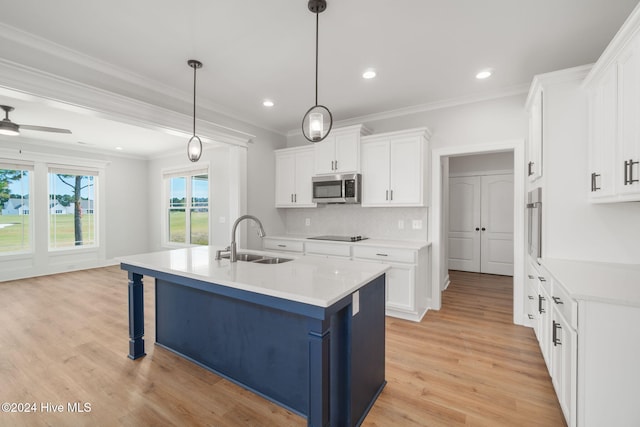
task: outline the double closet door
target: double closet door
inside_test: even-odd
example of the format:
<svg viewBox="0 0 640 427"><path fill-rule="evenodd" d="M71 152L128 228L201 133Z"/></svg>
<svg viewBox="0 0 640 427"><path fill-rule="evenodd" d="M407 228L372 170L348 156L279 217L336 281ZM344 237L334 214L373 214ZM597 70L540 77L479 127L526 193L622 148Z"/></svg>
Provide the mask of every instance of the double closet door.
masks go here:
<svg viewBox="0 0 640 427"><path fill-rule="evenodd" d="M453 177L449 180L450 201L449 206L449 259L448 264L450 269L513 276L513 239L514 213L513 196L514 190L512 174Z"/></svg>

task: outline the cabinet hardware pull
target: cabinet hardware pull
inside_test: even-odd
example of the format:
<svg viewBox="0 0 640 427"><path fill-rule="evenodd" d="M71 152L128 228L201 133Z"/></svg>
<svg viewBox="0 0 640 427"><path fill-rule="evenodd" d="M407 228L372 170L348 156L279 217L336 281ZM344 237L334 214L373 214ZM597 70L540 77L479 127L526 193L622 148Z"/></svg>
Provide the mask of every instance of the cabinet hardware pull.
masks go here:
<svg viewBox="0 0 640 427"><path fill-rule="evenodd" d="M528 164L528 176L534 175L533 174L533 166L534 162L533 161L529 161Z"/></svg>
<svg viewBox="0 0 640 427"><path fill-rule="evenodd" d="M335 170L338 170L338 162L339 161L335 160Z"/></svg>
<svg viewBox="0 0 640 427"><path fill-rule="evenodd" d="M528 318L531 320L535 319L534 318L534 316L530 314L528 314Z"/></svg>
<svg viewBox="0 0 640 427"><path fill-rule="evenodd" d="M283 248L288 246L284 244L279 244L276 246L280 247L284 247Z"/></svg>
<svg viewBox="0 0 640 427"><path fill-rule="evenodd" d="M630 160L624 162L625 172L624 181L624 185L630 185L634 183L640 181L637 179L633 179L633 166L640 163L639 161L635 161L635 163L632 159L628 159Z"/></svg>
<svg viewBox="0 0 640 427"><path fill-rule="evenodd" d="M377 256L386 256L384 257L388 256L388 254L382 253L376 253Z"/></svg>
<svg viewBox="0 0 640 427"><path fill-rule="evenodd" d="M528 297L531 301L532 300L535 298L531 295L528 295Z"/></svg>
<svg viewBox="0 0 640 427"><path fill-rule="evenodd" d="M542 302L546 300L545 299L542 295L538 295L538 310L540 314L545 313L545 311L542 306Z"/></svg>
<svg viewBox="0 0 640 427"><path fill-rule="evenodd" d="M291 201L293 204L293 193L291 193L290 196Z"/></svg>
<svg viewBox="0 0 640 427"><path fill-rule="evenodd" d="M601 188L597 186L597 177L600 177L601 175L594 172L591 175L591 192L595 192L596 191L601 190Z"/></svg>
<svg viewBox="0 0 640 427"><path fill-rule="evenodd" d="M544 277L540 276L538 277L539 281L544 282L546 282L546 279Z"/></svg>
<svg viewBox="0 0 640 427"><path fill-rule="evenodd" d="M561 345L563 344L557 336L557 330L562 328L560 324L554 320L553 320L552 341L554 346Z"/></svg>
<svg viewBox="0 0 640 427"><path fill-rule="evenodd" d="M389 190L386 190L385 200L389 200Z"/></svg>
<svg viewBox="0 0 640 427"><path fill-rule="evenodd" d="M528 277L529 279L533 280L536 278L534 276L529 274Z"/></svg>
<svg viewBox="0 0 640 427"><path fill-rule="evenodd" d="M294 193L294 202L298 203L297 202L297 193Z"/></svg>
<svg viewBox="0 0 640 427"><path fill-rule="evenodd" d="M560 297L553 296L552 298L555 304L563 304L563 303Z"/></svg>
<svg viewBox="0 0 640 427"><path fill-rule="evenodd" d="M393 200L393 190L390 190L390 200Z"/></svg>

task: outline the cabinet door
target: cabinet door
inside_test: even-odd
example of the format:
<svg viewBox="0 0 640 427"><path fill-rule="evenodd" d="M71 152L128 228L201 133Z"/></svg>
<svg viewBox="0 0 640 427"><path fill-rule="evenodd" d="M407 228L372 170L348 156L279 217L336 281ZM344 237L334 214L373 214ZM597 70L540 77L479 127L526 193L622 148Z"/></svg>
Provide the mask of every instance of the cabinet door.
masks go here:
<svg viewBox="0 0 640 427"><path fill-rule="evenodd" d="M295 188L296 176L296 157L294 153L276 153L276 177L275 200L276 207L287 207L293 205L294 194L296 190Z"/></svg>
<svg viewBox="0 0 640 427"><path fill-rule="evenodd" d="M614 63L606 72L597 88L592 91L589 98L590 129L590 200L595 201L601 198L610 197L615 193L614 166L617 136L617 118L618 114L617 101L618 97L617 76L617 68Z"/></svg>
<svg viewBox="0 0 640 427"><path fill-rule="evenodd" d="M358 172L360 171L360 153L359 134L355 132L343 134L336 134L335 139L335 165L337 173Z"/></svg>
<svg viewBox="0 0 640 427"><path fill-rule="evenodd" d="M565 319L554 310L552 321L552 335L551 339L552 371L551 370L552 381L562 410L569 427L576 426L576 400L577 378L577 335L576 331L572 329Z"/></svg>
<svg viewBox="0 0 640 427"><path fill-rule="evenodd" d="M538 306L539 310L538 325L538 331L539 333L538 338L544 360L549 371L552 371L551 348L551 329L552 325L550 312L551 306L549 302L550 298L542 283L540 283L538 289Z"/></svg>
<svg viewBox="0 0 640 427"><path fill-rule="evenodd" d="M543 92L540 88L536 93L529 114L529 149L528 172L529 180L534 181L542 176L542 161L543 139Z"/></svg>
<svg viewBox="0 0 640 427"><path fill-rule="evenodd" d="M423 157L422 146L420 137L405 137L401 138L395 138L390 141L390 185L389 202L394 205L423 206L423 176L422 172L423 164Z"/></svg>
<svg viewBox="0 0 640 427"><path fill-rule="evenodd" d="M316 174L330 174L335 173L335 136L329 135L322 141L314 144L314 155L315 159L314 164L314 169Z"/></svg>
<svg viewBox="0 0 640 427"><path fill-rule="evenodd" d="M618 63L618 104L619 112L618 116L619 142L618 170L622 172L615 179L621 182L617 186L619 194L623 195L622 200L630 200L625 195L640 195L640 37L621 56Z"/></svg>
<svg viewBox="0 0 640 427"><path fill-rule="evenodd" d="M387 287L386 300L387 307L411 311L415 310L414 291L415 265L391 264L391 268L386 273L386 283Z"/></svg>
<svg viewBox="0 0 640 427"><path fill-rule="evenodd" d="M307 151L297 153L295 165L295 184L294 201L296 206L316 206L312 201L312 181L314 161L314 153L311 149Z"/></svg>
<svg viewBox="0 0 640 427"><path fill-rule="evenodd" d="M378 140L369 142L362 144L361 150L362 158L362 206L386 206L389 202L389 144L388 140Z"/></svg>

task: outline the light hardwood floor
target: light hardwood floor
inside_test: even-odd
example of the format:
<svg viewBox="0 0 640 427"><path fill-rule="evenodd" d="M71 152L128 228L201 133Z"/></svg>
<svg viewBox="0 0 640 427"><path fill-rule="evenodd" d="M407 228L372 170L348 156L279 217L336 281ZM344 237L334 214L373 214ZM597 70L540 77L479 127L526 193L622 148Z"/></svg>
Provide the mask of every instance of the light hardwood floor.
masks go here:
<svg viewBox="0 0 640 427"><path fill-rule="evenodd" d="M0 413L0 426L188 426L306 426L305 420L153 344L154 326L153 279L145 277L146 357L136 361L128 360L127 275L117 267L111 267L0 283L0 402L36 403L37 413ZM451 271L452 283L443 295L443 310L429 312L420 324L387 317L386 377L388 384L364 422L363 426L564 426L563 418L532 329L512 325L512 278ZM68 403L90 403L90 412L69 413ZM62 403L64 413L50 412Z"/></svg>

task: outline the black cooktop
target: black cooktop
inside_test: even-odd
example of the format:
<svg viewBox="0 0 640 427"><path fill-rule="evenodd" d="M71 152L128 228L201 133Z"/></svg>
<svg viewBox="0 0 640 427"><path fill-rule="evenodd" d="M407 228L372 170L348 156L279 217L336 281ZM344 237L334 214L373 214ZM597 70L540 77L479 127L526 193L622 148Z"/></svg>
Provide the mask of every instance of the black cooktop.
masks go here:
<svg viewBox="0 0 640 427"><path fill-rule="evenodd" d="M357 236L349 236L329 235L325 235L323 236L310 237L307 239L320 240L340 241L343 242L355 242L368 239L367 238L359 235Z"/></svg>

